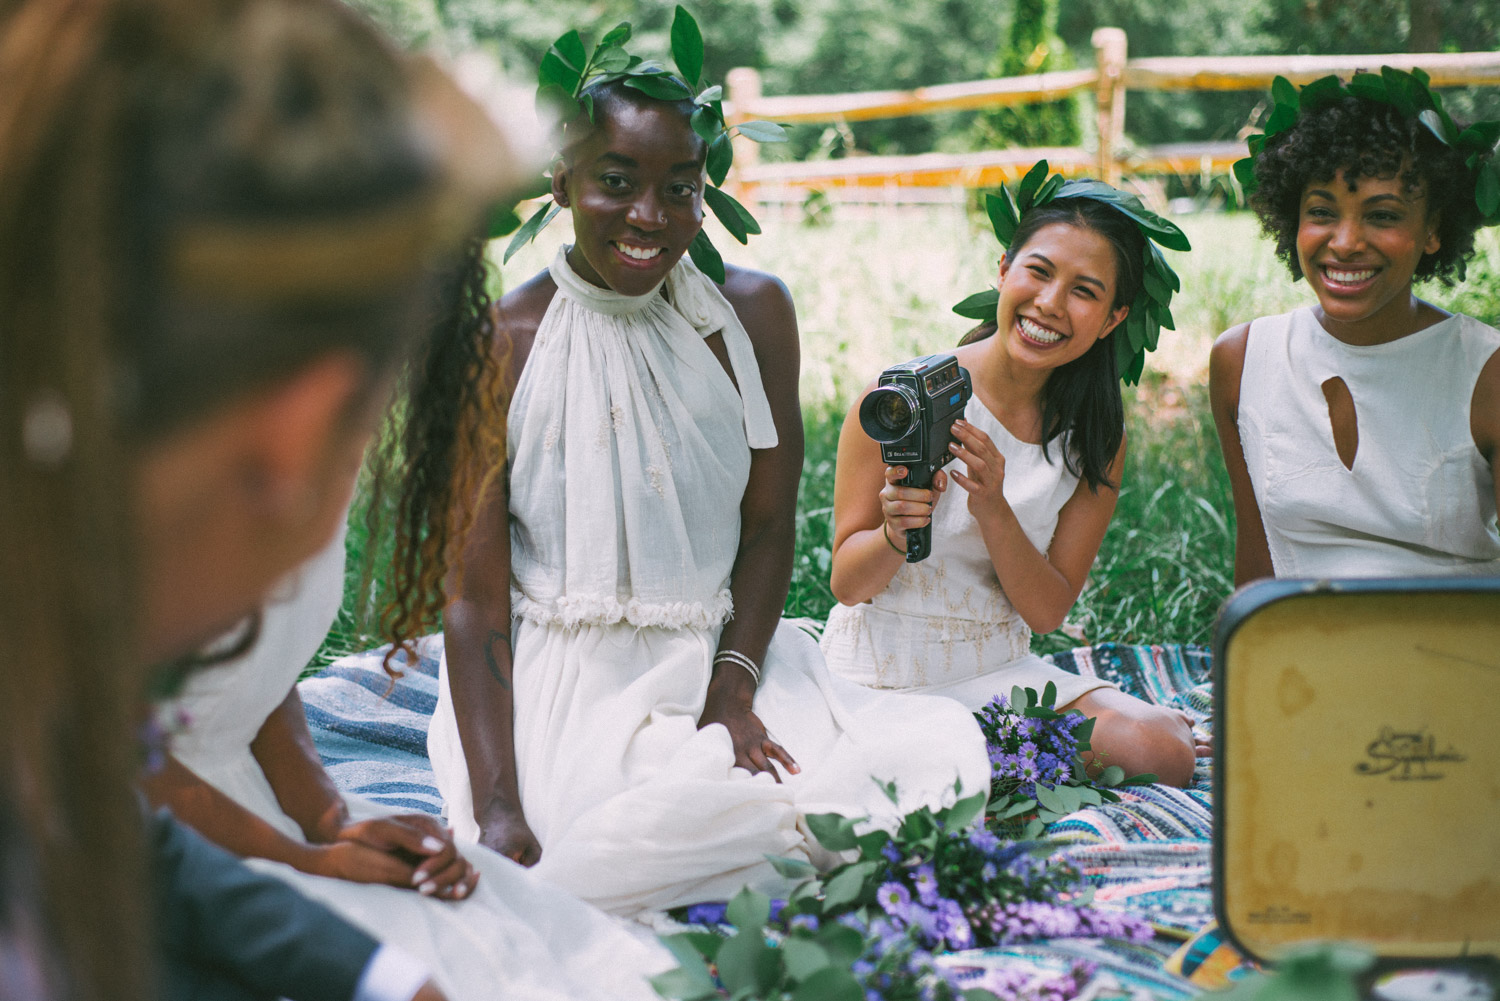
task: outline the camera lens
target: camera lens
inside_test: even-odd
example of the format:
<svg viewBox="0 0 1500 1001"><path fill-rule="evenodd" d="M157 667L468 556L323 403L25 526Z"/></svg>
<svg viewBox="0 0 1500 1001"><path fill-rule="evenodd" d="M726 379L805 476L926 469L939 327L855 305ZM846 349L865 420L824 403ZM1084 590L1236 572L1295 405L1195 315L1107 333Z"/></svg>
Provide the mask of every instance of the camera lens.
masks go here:
<svg viewBox="0 0 1500 1001"><path fill-rule="evenodd" d="M859 415L861 426L868 436L877 442L884 444L895 442L907 436L917 423L916 402L908 389L894 385L876 387L865 398L861 405Z"/></svg>

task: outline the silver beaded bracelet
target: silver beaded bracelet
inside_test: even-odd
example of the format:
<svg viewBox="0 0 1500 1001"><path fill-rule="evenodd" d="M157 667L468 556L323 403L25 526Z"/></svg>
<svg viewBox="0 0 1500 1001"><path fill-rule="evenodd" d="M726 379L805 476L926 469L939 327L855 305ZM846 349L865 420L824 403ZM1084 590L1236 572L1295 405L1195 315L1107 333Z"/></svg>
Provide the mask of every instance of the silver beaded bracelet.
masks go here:
<svg viewBox="0 0 1500 1001"><path fill-rule="evenodd" d="M737 651L725 649L718 652L714 657L713 664L716 665L722 662L732 663L743 668L750 673L756 685L759 685L761 678L761 669L751 658Z"/></svg>

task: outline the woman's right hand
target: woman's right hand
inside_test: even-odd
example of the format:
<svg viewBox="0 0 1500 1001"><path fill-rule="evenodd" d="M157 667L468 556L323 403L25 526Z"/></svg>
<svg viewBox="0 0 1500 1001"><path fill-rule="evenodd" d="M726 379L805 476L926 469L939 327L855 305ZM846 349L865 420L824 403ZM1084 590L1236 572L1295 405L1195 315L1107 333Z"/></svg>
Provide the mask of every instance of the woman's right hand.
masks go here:
<svg viewBox="0 0 1500 1001"><path fill-rule="evenodd" d="M879 494L883 520L883 530L893 546L905 550L905 532L930 524L935 503L947 488L948 478L943 470L935 472L930 489L901 486L896 483L909 474L905 466L887 466L884 475L886 483Z"/></svg>
<svg viewBox="0 0 1500 1001"><path fill-rule="evenodd" d="M481 832L479 843L523 866L529 867L536 864L541 858L542 850L538 840L530 828L520 807L500 800L493 800L479 819Z"/></svg>
<svg viewBox="0 0 1500 1001"><path fill-rule="evenodd" d="M472 893L480 874L458 853L450 832L435 819L425 815L414 814L370 819L347 825L341 829L331 843L314 847L307 872L355 882L387 884L450 900L462 900Z"/></svg>

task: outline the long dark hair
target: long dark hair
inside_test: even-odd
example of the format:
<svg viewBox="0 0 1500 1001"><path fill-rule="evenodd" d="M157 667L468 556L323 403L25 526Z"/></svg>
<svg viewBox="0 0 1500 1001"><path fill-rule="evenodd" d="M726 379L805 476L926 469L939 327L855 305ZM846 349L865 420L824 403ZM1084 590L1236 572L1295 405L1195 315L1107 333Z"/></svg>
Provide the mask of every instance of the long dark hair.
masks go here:
<svg viewBox="0 0 1500 1001"><path fill-rule="evenodd" d="M0 710L0 797L10 809L5 858L25 857L41 899L28 902L52 947L53 993L77 1001L141 1001L154 996L151 951L155 943L137 799L131 789L140 756L135 731L142 686L132 481L138 457L226 403L284 378L332 350L350 350L364 360L372 392L422 330L432 243L388 239L380 250L341 237L376 232L386 219L425 227L443 177L419 128L402 59L362 18L331 0L11 0L0 7L0 470L0 626L12 664Z"/></svg>
<svg viewBox="0 0 1500 1001"><path fill-rule="evenodd" d="M451 570L460 573L462 543L488 489L502 470L505 458L506 361L497 351L485 241L476 238L469 243L462 261L437 284L437 318L425 347L405 373L365 469L366 525L371 541L385 538L388 523L393 540L389 559L372 544L366 547L358 592L379 638L393 645L383 664L390 673L393 655L436 627L448 596L447 579ZM368 604L377 560L390 571L390 598L382 608Z"/></svg>
<svg viewBox="0 0 1500 1001"><path fill-rule="evenodd" d="M1042 451L1049 461L1048 444L1066 433L1069 438L1062 457L1068 471L1083 478L1096 493L1100 486L1117 487L1106 475L1123 439L1124 408L1113 344L1108 338L1100 338L1081 356L1051 371L1042 391ZM1056 199L1026 213L1020 220L1007 253L1012 260L1041 228L1058 222L1094 231L1106 239L1113 250L1116 266L1115 290L1111 310L1133 302L1141 287L1144 267L1145 238L1131 219L1101 202L1087 198ZM972 329L959 342L962 346L994 335L998 324L992 319ZM1122 336L1118 328L1111 336Z"/></svg>

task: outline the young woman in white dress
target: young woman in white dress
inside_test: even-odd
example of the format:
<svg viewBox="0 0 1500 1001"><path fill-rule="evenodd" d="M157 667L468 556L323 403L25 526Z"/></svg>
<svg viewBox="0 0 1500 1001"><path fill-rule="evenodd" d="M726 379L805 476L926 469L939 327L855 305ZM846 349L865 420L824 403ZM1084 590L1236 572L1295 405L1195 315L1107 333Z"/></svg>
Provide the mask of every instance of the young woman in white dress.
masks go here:
<svg viewBox="0 0 1500 1001"><path fill-rule="evenodd" d="M703 225L706 145L691 125L693 102L656 100L617 82L591 88L593 115L569 125L551 194L571 215L575 239L545 271L507 294L498 307L499 336L518 379L509 414L509 475L469 537L462 588L447 611L440 701L429 737L430 756L457 833L527 862L543 877L608 910L624 914L730 897L746 883L776 894L790 885L765 858L769 853L828 862L803 823L807 813L831 812L891 819L897 811L875 782L896 781L902 808L988 787L983 739L970 715L949 700L893 701L830 677L812 638L779 618L790 579L802 437L797 391L799 352L794 309L785 287L772 276L730 266L720 289L684 255Z"/></svg>
<svg viewBox="0 0 1500 1001"><path fill-rule="evenodd" d="M954 353L972 377L973 395L953 429L953 465L935 475L932 490L897 485L907 469L883 464L880 446L860 428L857 400L842 427L837 458L832 589L840 603L829 616L821 644L831 670L871 688L946 695L975 710L1017 685L1042 691L1049 681L1057 688L1056 705L1098 718L1091 744L1104 761L1181 786L1191 780L1197 743L1186 715L1137 700L1103 680L1060 671L1030 652L1030 635L1059 627L1083 587L1114 509L1125 457L1122 403L1111 335L1121 326L1141 285L1145 238L1134 222L1111 206L1088 197L1060 197L1023 213L1000 266L997 318L968 334ZM932 525L932 555L919 563L906 563L906 530Z"/></svg>
<svg viewBox="0 0 1500 1001"><path fill-rule="evenodd" d="M334 623L344 593L345 533L342 529L322 551L282 583L267 604L252 649L230 662L198 673L159 715L181 721L165 765L142 783L154 805L165 805L204 835L329 906L374 936L393 942L428 965L450 1001L481 1001L498 996L575 1001L654 998L647 977L669 965L669 958L637 928L628 928L485 848L470 846L460 853L448 828L434 816L395 811L340 792L324 770L308 729L296 681ZM398 491L394 566L411 566L425 554L440 566L416 568L410 588L400 588L386 619L401 611L412 624L423 619L423 603L441 605L441 588L426 590L441 578L449 541L466 519L430 518L419 540L406 530L415 511L433 515L450 510L450 481L417 472L472 469L468 447L485 441L473 418L497 418L491 338L483 243L472 241L460 281L441 289L444 314L410 384L386 437L398 430L408 447L401 463L376 469Z"/></svg>
<svg viewBox="0 0 1500 1001"><path fill-rule="evenodd" d="M1318 101L1304 93L1301 111L1254 156L1253 206L1294 278L1305 278L1317 303L1233 327L1218 338L1210 359L1214 415L1233 490L1237 521L1236 584L1264 577L1500 575L1500 480L1500 331L1474 318L1445 311L1416 296L1413 282L1436 279L1449 286L1460 280L1482 218L1475 191L1481 171L1494 171L1492 148L1500 122L1442 139L1419 115L1441 107L1401 107L1367 88L1358 96L1346 92ZM1488 135L1468 149L1460 135Z"/></svg>

